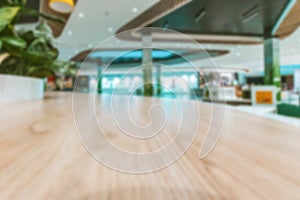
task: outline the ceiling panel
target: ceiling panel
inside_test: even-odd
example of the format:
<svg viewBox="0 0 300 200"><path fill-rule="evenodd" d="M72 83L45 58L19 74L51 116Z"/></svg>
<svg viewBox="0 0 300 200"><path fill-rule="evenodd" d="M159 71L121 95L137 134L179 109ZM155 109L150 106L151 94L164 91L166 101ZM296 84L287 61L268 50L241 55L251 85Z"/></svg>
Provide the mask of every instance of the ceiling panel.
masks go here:
<svg viewBox="0 0 300 200"><path fill-rule="evenodd" d="M150 24L151 27L164 27L186 33L195 34L206 34L229 35L261 36L271 31L285 8L288 4L290 0L282 0L274 2L274 0L199 0L195 0Z"/></svg>

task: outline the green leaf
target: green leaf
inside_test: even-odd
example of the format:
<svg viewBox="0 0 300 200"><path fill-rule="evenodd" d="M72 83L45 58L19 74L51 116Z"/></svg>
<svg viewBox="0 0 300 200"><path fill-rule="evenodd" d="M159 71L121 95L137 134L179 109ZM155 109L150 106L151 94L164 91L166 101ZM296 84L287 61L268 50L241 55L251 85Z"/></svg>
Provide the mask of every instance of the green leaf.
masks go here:
<svg viewBox="0 0 300 200"><path fill-rule="evenodd" d="M1 37L0 39L2 42L4 47L6 47L8 44L8 46L13 47L18 49L22 49L26 48L26 41L23 40L23 39L15 37Z"/></svg>
<svg viewBox="0 0 300 200"><path fill-rule="evenodd" d="M52 20L57 22L64 23L64 20L58 17L42 13L31 9L25 8L26 0L0 0L0 53L10 55L3 60L3 61L0 65L0 73L41 77L45 77L53 74L55 70L59 70L58 66L54 64L58 56L59 52L52 44L53 37L50 29L45 21L42 21L36 29L37 30L20 30L16 31L14 27L20 16L21 15L26 15L38 17L41 17L48 20Z"/></svg>
<svg viewBox="0 0 300 200"><path fill-rule="evenodd" d="M47 35L51 35L52 37L52 30L45 20L41 20L41 22L37 25L36 30L46 34Z"/></svg>
<svg viewBox="0 0 300 200"><path fill-rule="evenodd" d="M47 77L55 74L51 69L45 68L39 68L35 66L32 66L27 69L29 69L26 75L29 76L41 78Z"/></svg>
<svg viewBox="0 0 300 200"><path fill-rule="evenodd" d="M23 67L22 60L20 58L13 56L9 56L8 58L4 59L2 63L1 62L0 73L7 74L22 75L23 73Z"/></svg>
<svg viewBox="0 0 300 200"><path fill-rule="evenodd" d="M22 53L22 58L26 64L27 63L33 65L42 66L46 66L50 65L53 61L53 58L49 57L45 52L37 52L29 51L25 51L23 52Z"/></svg>
<svg viewBox="0 0 300 200"><path fill-rule="evenodd" d="M19 37L23 39L24 40L29 44L35 40L36 39L35 36L34 32L31 30L24 30L22 29L18 31L18 33Z"/></svg>
<svg viewBox="0 0 300 200"><path fill-rule="evenodd" d="M6 6L25 6L27 4L27 0L1 0L0 3L0 5L1 7Z"/></svg>
<svg viewBox="0 0 300 200"><path fill-rule="evenodd" d="M36 39L35 39L29 46L27 50L30 52L34 52L39 54L43 54L50 59L54 59L53 60L57 58L58 54L59 53L57 48L53 47L45 38L41 37Z"/></svg>
<svg viewBox="0 0 300 200"><path fill-rule="evenodd" d="M16 33L13 25L11 24L7 25L0 33L1 36L13 36L17 37L17 33Z"/></svg>
<svg viewBox="0 0 300 200"><path fill-rule="evenodd" d="M0 9L0 31L1 31L6 28L5 27L11 23L18 14L20 10L20 7L3 7L1 8Z"/></svg>
<svg viewBox="0 0 300 200"><path fill-rule="evenodd" d="M41 17L45 19L53 21L64 24L65 22L65 20L61 18L56 16L43 13L41 13L35 10L26 8L22 8L21 13L21 15L26 15L36 17Z"/></svg>

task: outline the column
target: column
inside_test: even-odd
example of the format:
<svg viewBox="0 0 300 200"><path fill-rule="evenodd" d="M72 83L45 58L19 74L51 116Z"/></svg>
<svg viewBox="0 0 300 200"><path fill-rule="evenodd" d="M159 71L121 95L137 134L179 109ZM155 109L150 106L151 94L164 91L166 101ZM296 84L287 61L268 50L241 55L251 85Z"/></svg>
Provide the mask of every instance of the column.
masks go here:
<svg viewBox="0 0 300 200"><path fill-rule="evenodd" d="M97 81L98 79L97 86L97 92L98 94L102 93L102 60L100 59L98 59L96 60L97 64Z"/></svg>
<svg viewBox="0 0 300 200"><path fill-rule="evenodd" d="M281 100L281 84L280 67L280 63L279 58L280 60L279 43L279 39L275 37L271 37L264 40L264 61L265 67L264 72L265 70L264 80L264 84L267 85L272 85L276 86L279 90L277 94L277 100Z"/></svg>
<svg viewBox="0 0 300 200"><path fill-rule="evenodd" d="M152 38L151 33L143 33L142 39L143 47L143 57L142 61L143 67L143 72L144 90L144 96L153 96L152 74L152 47L151 49L152 43Z"/></svg>
<svg viewBox="0 0 300 200"><path fill-rule="evenodd" d="M100 66L97 67L98 71L98 79L97 88L97 92L98 94L102 93L102 67Z"/></svg>
<svg viewBox="0 0 300 200"><path fill-rule="evenodd" d="M200 87L201 83L201 75L199 71L197 71L197 88L196 86L197 92Z"/></svg>
<svg viewBox="0 0 300 200"><path fill-rule="evenodd" d="M157 91L156 92L158 96L161 94L161 67L162 66L158 65L156 67L156 80L157 84L156 82L157 87Z"/></svg>

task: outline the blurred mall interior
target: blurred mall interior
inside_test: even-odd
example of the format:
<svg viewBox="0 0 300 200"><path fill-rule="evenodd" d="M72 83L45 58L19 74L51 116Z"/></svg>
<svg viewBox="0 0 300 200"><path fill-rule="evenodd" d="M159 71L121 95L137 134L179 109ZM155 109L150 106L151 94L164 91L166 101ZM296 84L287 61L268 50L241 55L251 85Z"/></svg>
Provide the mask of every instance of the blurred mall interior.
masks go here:
<svg viewBox="0 0 300 200"><path fill-rule="evenodd" d="M0 199L229 199L299 199L300 195L300 145L300 0L294 0L172 0L2 0L0 4L0 115ZM156 152L161 152L157 157L149 157Z"/></svg>

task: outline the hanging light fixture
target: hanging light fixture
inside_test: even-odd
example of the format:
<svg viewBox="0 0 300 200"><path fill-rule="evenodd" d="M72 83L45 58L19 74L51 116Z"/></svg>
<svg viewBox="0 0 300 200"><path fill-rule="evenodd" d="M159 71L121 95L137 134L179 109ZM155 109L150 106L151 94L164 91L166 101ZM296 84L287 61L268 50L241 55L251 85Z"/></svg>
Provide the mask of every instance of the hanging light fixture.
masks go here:
<svg viewBox="0 0 300 200"><path fill-rule="evenodd" d="M74 1L72 0L49 0L49 7L55 11L62 13L66 13L64 14L71 13L73 11L74 5Z"/></svg>

